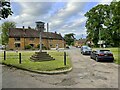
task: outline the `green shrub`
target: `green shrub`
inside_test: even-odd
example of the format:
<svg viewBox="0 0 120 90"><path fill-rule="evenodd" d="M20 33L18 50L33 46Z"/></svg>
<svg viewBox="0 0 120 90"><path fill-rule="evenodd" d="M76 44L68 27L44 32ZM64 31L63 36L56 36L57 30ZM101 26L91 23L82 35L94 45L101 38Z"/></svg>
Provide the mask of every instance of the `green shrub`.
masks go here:
<svg viewBox="0 0 120 90"><path fill-rule="evenodd" d="M42 50L47 50L47 47L43 45L42 46ZM37 48L40 48L40 45L38 43Z"/></svg>
<svg viewBox="0 0 120 90"><path fill-rule="evenodd" d="M32 48L32 50L35 50L35 48Z"/></svg>
<svg viewBox="0 0 120 90"><path fill-rule="evenodd" d="M40 45L38 43L37 48L40 48Z"/></svg>
<svg viewBox="0 0 120 90"><path fill-rule="evenodd" d="M8 49L12 51L14 50L12 49Z"/></svg>
<svg viewBox="0 0 120 90"><path fill-rule="evenodd" d="M48 49L44 46L42 46L43 51L44 50L46 50Z"/></svg>
<svg viewBox="0 0 120 90"><path fill-rule="evenodd" d="M27 45L26 44L25 49L31 49L33 47L31 45Z"/></svg>

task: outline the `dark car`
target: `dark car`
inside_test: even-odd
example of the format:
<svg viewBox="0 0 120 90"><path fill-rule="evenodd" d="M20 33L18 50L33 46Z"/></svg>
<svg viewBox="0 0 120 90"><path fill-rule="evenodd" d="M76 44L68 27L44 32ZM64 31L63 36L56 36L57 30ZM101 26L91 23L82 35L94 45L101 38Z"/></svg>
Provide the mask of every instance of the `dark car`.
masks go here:
<svg viewBox="0 0 120 90"><path fill-rule="evenodd" d="M113 63L114 58L112 52L109 50L94 50L93 52L92 50L90 57L91 59L95 59L97 62L100 61L112 61Z"/></svg>
<svg viewBox="0 0 120 90"><path fill-rule="evenodd" d="M80 46L76 46L76 48L82 48Z"/></svg>
<svg viewBox="0 0 120 90"><path fill-rule="evenodd" d="M4 45L0 45L0 50L6 49L5 48L5 46Z"/></svg>
<svg viewBox="0 0 120 90"><path fill-rule="evenodd" d="M66 46L66 49L69 49L69 46Z"/></svg>
<svg viewBox="0 0 120 90"><path fill-rule="evenodd" d="M92 50L90 47L86 46L82 46L81 49L81 54L86 55L90 55Z"/></svg>

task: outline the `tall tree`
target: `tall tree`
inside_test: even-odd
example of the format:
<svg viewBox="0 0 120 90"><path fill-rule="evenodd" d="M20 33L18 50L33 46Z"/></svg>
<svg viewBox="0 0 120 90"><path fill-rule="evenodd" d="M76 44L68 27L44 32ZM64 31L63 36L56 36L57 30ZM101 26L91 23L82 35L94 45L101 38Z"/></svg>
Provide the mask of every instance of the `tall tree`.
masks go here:
<svg viewBox="0 0 120 90"><path fill-rule="evenodd" d="M8 44L9 36L8 37L9 28L15 28L16 27L16 23L14 22L7 22L9 21L5 22L2 24L2 36L1 34L2 38L2 45L4 45Z"/></svg>
<svg viewBox="0 0 120 90"><path fill-rule="evenodd" d="M100 4L101 5L96 5L98 6L94 7L84 15L89 19L86 21L87 34L88 34L87 38L93 40L94 44L97 45L99 38L100 40L103 39L103 38L105 36L101 35L102 34L101 31L104 32L103 35L105 33L105 29L103 29L103 26L105 21L104 21L107 17L108 19L109 13L108 15L109 11L108 13L109 10L108 5L104 5Z"/></svg>
<svg viewBox="0 0 120 90"><path fill-rule="evenodd" d="M115 47L116 46L119 46L120 44L120 9L119 11L120 5L120 1L118 2L111 2L111 4L109 5L100 5L102 4L95 6L97 7L94 7L84 15L88 18L86 22L87 34L88 34L87 38L92 40L96 46L99 39L102 40L103 40L107 43L105 44L109 44L113 43Z"/></svg>
<svg viewBox="0 0 120 90"><path fill-rule="evenodd" d="M65 34L64 38L66 42L67 45L74 45L74 38L75 40L74 35L76 34L72 33L68 33L70 34Z"/></svg>
<svg viewBox="0 0 120 90"><path fill-rule="evenodd" d="M0 20L3 18L4 19L8 17L9 15L13 15L11 14L13 13L11 9L10 2L7 0L8 1L4 0L1 0L0 3L0 9L1 7L0 14Z"/></svg>
<svg viewBox="0 0 120 90"><path fill-rule="evenodd" d="M110 6L112 15L111 18L112 16L112 25L111 23L110 27L112 31L112 40L114 44L114 46L120 46L120 1L118 2L111 2Z"/></svg>

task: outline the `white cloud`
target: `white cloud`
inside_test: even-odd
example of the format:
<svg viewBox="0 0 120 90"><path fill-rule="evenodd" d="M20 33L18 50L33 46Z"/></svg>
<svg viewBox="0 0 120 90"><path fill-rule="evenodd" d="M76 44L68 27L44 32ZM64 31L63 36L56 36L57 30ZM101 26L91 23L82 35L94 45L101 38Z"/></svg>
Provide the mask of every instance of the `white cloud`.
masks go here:
<svg viewBox="0 0 120 90"><path fill-rule="evenodd" d="M44 2L20 2L19 4L21 5L22 9L22 13L26 13L30 15L37 16L41 16L47 14L51 8L53 4L53 3L48 2L50 3Z"/></svg>
<svg viewBox="0 0 120 90"><path fill-rule="evenodd" d="M67 27L67 23L66 22L70 23L69 22L69 20L73 18L74 17L75 17L72 21L73 23L71 24L75 26L75 24L79 25L78 21L79 22L78 20L76 24L76 19L78 19L79 17L80 22L81 20L80 21L81 16L80 18L81 15L80 12L81 14L81 11L86 3L82 2L78 3L74 2L68 2L65 7L64 7L58 11L57 11L55 15L53 15L49 21L51 23L51 27L50 25L51 29L55 29L59 28L59 31L63 29L66 24ZM80 16L78 17L76 16Z"/></svg>
<svg viewBox="0 0 120 90"><path fill-rule="evenodd" d="M15 15L11 16L7 19L5 20L14 21L16 22L18 27L22 27L23 25L27 27L28 26L36 27L35 26L35 22L39 20L41 20L47 23L48 22L49 22L50 28L49 30L52 31L56 31L62 34L62 35L68 33L75 33L77 37L81 36L81 34L86 34L85 24L86 20L86 18L84 16L84 11L83 9L86 4L86 3L90 2L94 2L94 1L90 1L82 0L83 1L77 0L70 0L66 2L63 1L64 5L60 8L57 8L56 10L58 11L53 11L54 13L51 14L51 12L55 3L56 2L43 2L37 1L39 2L33 2L36 1L36 0L29 2L26 0L13 0L18 2L21 7L21 12L20 10L19 15ZM96 2L98 2L98 4L108 4L113 0L99 0L99 1L96 0ZM63 0L58 0L61 1ZM54 9L55 10L56 6Z"/></svg>
<svg viewBox="0 0 120 90"><path fill-rule="evenodd" d="M100 4L109 4L114 0L101 0L97 3Z"/></svg>
<svg viewBox="0 0 120 90"><path fill-rule="evenodd" d="M49 12L51 9L54 3L48 2L49 3L45 2L18 2L19 6L20 4L21 10L19 13L19 15L12 14L14 15L10 16L8 16L10 17L5 20L9 21L13 21L17 23L17 26L21 27L19 26L23 25L27 26L31 26L35 27L35 23L36 21L42 19L40 20L45 20L43 19L47 17L46 16L50 13ZM5 21L4 19L3 21Z"/></svg>

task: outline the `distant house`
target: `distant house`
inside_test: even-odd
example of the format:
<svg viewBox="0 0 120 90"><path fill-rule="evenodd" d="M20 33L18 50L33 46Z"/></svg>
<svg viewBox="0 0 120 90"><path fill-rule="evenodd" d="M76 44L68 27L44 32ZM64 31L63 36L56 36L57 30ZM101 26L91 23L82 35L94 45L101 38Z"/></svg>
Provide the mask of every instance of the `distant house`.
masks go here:
<svg viewBox="0 0 120 90"><path fill-rule="evenodd" d="M78 39L80 40L75 40L74 44L76 47L80 47L86 43L86 39Z"/></svg>
<svg viewBox="0 0 120 90"><path fill-rule="evenodd" d="M80 40L75 40L75 45L76 47L80 47L85 44L85 45L92 46L94 45L92 41L85 39L78 39Z"/></svg>
<svg viewBox="0 0 120 90"><path fill-rule="evenodd" d="M39 44L40 40L39 39L39 35L40 37L39 31L38 31L34 29L28 28L29 29L21 28L10 28L9 31L9 36L8 49L10 49L17 50L15 49L24 50L25 48L25 46L30 45L34 48L37 48ZM64 38L60 35L62 34L59 34L51 32L42 32L42 45L46 47L47 48L55 48L57 44L59 48L64 48L65 44Z"/></svg>

